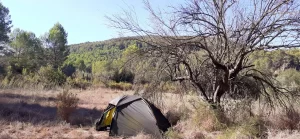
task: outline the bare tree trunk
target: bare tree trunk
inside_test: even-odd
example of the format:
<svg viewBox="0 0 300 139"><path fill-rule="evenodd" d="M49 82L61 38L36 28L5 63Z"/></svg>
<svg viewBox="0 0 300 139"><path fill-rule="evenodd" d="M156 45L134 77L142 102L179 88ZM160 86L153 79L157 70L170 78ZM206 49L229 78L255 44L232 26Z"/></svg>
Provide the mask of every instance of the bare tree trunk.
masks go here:
<svg viewBox="0 0 300 139"><path fill-rule="evenodd" d="M184 5L181 5L169 14L164 15L160 10L156 11L151 7L150 2L146 0L145 5L151 16L152 27L144 26L139 23L134 13L124 11L124 16L117 16L107 17L111 22L111 26L116 28L134 33L138 36L137 40L150 46L142 49L142 53L146 56L150 56L158 61L162 60L162 65L158 71L166 70L172 81L190 81L205 101L215 106L215 108L221 107L221 99L227 92L236 99L245 99L245 97L251 97L257 99L253 95L259 96L265 95L269 104L273 105L271 96L283 103L282 98L293 94L276 84L271 76L263 73L255 68L249 56L255 52L263 50L268 51L278 49L300 47L300 37L299 33L300 3L292 0L253 0L245 5L244 2L231 0L191 0ZM186 73L179 68L184 65Z"/></svg>

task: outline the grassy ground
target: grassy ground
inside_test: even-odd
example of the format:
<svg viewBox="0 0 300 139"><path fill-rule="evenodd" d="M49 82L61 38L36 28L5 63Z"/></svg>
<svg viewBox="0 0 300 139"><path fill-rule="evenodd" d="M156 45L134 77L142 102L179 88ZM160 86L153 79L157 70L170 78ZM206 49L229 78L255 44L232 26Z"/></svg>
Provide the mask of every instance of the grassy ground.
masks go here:
<svg viewBox="0 0 300 139"><path fill-rule="evenodd" d="M79 99L79 103L77 108L70 118L70 123L64 122L58 118L57 113L56 102L58 101L56 97L63 90L34 90L8 89L0 90L0 139L21 138L19 139L49 138L53 139L60 138L101 139L115 139L108 136L108 132L99 132L94 130L94 121L101 116L102 111L107 105L110 100L124 94L133 94L133 91L121 91L102 88L95 89L81 90L70 90L69 92L75 93ZM246 109L233 110L233 114L230 115L231 119L226 119L216 113L200 103L197 97L189 95L182 96L174 94L167 93L160 97L162 100L157 105L162 111L173 125L172 129L166 134L167 138L176 139L206 139L241 138L255 138L255 134L258 134L262 129L256 127L261 124L259 119L251 119L245 120L241 115L248 114ZM299 115L291 113L289 117L283 116L275 118L278 114L274 116L264 117L264 120L279 123L271 129L270 123L268 129L264 129L265 138L274 139L295 139L299 138L300 134L299 130L290 130L287 128L299 121L299 128L300 126ZM233 125L220 123L220 119L227 120L236 121L240 117L242 124ZM132 139L151 139L150 136L140 134Z"/></svg>
<svg viewBox="0 0 300 139"><path fill-rule="evenodd" d="M60 120L57 115L56 102L56 96L61 90L40 91L34 90L9 89L0 91L0 139L9 138L20 138L24 139L43 138L97 138L102 139L109 138L107 132L98 132L94 130L93 124L96 118L99 118L103 110L107 105L109 101L118 96L124 94L132 94L132 91L119 91L101 88L96 89L86 90L83 91L77 90L70 90L70 92L76 93L79 99L80 98L78 107L75 112L71 116L70 123L66 123Z"/></svg>

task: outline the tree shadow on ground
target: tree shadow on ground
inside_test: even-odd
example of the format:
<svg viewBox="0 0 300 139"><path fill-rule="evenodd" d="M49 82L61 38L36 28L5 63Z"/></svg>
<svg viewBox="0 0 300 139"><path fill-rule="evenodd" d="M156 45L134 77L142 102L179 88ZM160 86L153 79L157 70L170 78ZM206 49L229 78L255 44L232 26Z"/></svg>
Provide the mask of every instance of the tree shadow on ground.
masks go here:
<svg viewBox="0 0 300 139"><path fill-rule="evenodd" d="M25 102L27 102L31 100L34 100L37 104L37 102L41 102L45 101L50 102L55 102L56 100L56 98L52 97L43 97L35 96L25 95L15 94L5 93L1 93L0 96L1 99L11 100L13 99L17 99L21 100Z"/></svg>
<svg viewBox="0 0 300 139"><path fill-rule="evenodd" d="M0 94L0 120L3 120L9 122L24 122L34 124L38 124L48 122L55 122L60 121L58 116L57 113L57 108L52 106L47 106L41 105L37 103L27 103L28 100L33 98L30 98L30 96L26 96L11 94ZM95 120L101 116L102 112L102 110L96 109L97 108L91 109L78 107L72 114L70 117L70 124L72 125L85 126L92 126ZM36 99L40 102L45 101L55 101L55 98L50 98L37 97ZM13 99L16 98L20 99L20 101L10 101L10 99Z"/></svg>

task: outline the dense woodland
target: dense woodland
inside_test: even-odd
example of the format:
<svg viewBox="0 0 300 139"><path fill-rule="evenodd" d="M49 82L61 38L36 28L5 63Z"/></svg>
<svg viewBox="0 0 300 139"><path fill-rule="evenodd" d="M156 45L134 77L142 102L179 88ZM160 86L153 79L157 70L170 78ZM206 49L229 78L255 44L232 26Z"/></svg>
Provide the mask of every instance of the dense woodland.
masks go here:
<svg viewBox="0 0 300 139"><path fill-rule="evenodd" d="M138 54L138 50L148 45L138 41L135 37L117 38L104 41L80 43L81 44L66 45L67 35L62 35L63 44L63 48L53 50L54 45L47 38L48 32L44 37L37 38L33 33L17 29L10 34L10 41L2 51L1 62L1 87L21 87L31 86L46 88L69 85L73 87L85 88L94 85L105 85L109 87L119 87L119 89L131 89L133 84L139 85L141 84L150 83L154 76L158 76L154 70L159 65L148 65L147 60L150 64L151 59L144 59ZM293 89L297 89L300 83L300 65L299 61L300 55L300 50L295 49L281 49L269 51L260 51L252 54L251 57L252 64L258 69L263 71L277 79L283 86ZM154 77L161 79L161 82L169 82L172 80L167 77ZM54 29L64 29L58 22L50 31ZM121 82L120 86L113 86ZM54 55L58 57L53 59ZM63 30L64 34L67 32Z"/></svg>

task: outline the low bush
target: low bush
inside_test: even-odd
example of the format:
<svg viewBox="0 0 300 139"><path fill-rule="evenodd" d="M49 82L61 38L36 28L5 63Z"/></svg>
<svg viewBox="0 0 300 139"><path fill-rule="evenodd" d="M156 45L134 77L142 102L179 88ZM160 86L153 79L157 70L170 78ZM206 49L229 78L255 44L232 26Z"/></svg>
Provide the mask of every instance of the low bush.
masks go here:
<svg viewBox="0 0 300 139"><path fill-rule="evenodd" d="M252 104L253 104L251 100L229 100L222 106L225 115L231 123L240 123L247 120L253 116L254 115L252 111L253 111Z"/></svg>
<svg viewBox="0 0 300 139"><path fill-rule="evenodd" d="M189 119L190 119L192 124L197 128L210 132L213 131L218 131L227 128L229 121L224 114L225 113L221 110L217 109L213 109L210 105L199 101L193 104L194 108L195 108L194 113L192 113Z"/></svg>
<svg viewBox="0 0 300 139"><path fill-rule="evenodd" d="M181 116L182 116L182 113L178 111L174 110L170 110L166 113L166 117L169 121L171 125L176 125L178 121L179 121Z"/></svg>
<svg viewBox="0 0 300 139"><path fill-rule="evenodd" d="M192 112L184 105L182 104L178 106L173 106L168 108L168 110L165 115L166 115L166 117L169 121L172 126L176 125L180 120L185 120L190 116L188 115Z"/></svg>
<svg viewBox="0 0 300 139"><path fill-rule="evenodd" d="M67 80L67 84L74 88L86 89L87 88L90 86L91 86L91 82L88 81L84 79L80 78L74 78L68 77Z"/></svg>
<svg viewBox="0 0 300 139"><path fill-rule="evenodd" d="M267 134L267 129L265 125L265 122L259 117L253 117L249 119L248 119L243 123L232 126L226 129L222 134L217 137L220 139L224 139L224 138L228 139L247 138L265 138Z"/></svg>
<svg viewBox="0 0 300 139"><path fill-rule="evenodd" d="M26 69L24 67L21 73L22 74L12 74L9 69L8 71L9 71L2 81L1 80L0 85L1 87L10 88L36 88L38 87L50 89L51 88L64 85L66 81L66 77L64 73L59 69L56 69L49 65L48 66L42 67L36 72L30 72Z"/></svg>
<svg viewBox="0 0 300 139"><path fill-rule="evenodd" d="M57 97L57 109L58 115L61 119L67 121L65 122L69 122L69 118L70 116L77 107L79 100L76 95L76 94L71 93L67 90L64 90L64 91L58 94Z"/></svg>
<svg viewBox="0 0 300 139"><path fill-rule="evenodd" d="M66 81L66 77L63 72L59 69L55 69L51 66L49 65L45 67L41 67L39 71L38 72L39 80L44 84L46 88L49 88L55 86L59 86L63 85Z"/></svg>
<svg viewBox="0 0 300 139"><path fill-rule="evenodd" d="M270 119L270 127L274 129L285 130L295 130L300 129L300 114L296 109L295 111L294 107L290 107L283 110L278 114L270 116L269 121Z"/></svg>
<svg viewBox="0 0 300 139"><path fill-rule="evenodd" d="M123 69L120 71L116 70L113 74L113 77L112 75L111 80L115 81L116 82L126 82L133 83L134 79L134 75L131 71L124 69Z"/></svg>
<svg viewBox="0 0 300 139"><path fill-rule="evenodd" d="M125 90L125 91L133 89L132 88L132 84L130 83L120 82L118 83L114 81L109 81L111 82L108 82L106 86L113 89Z"/></svg>

